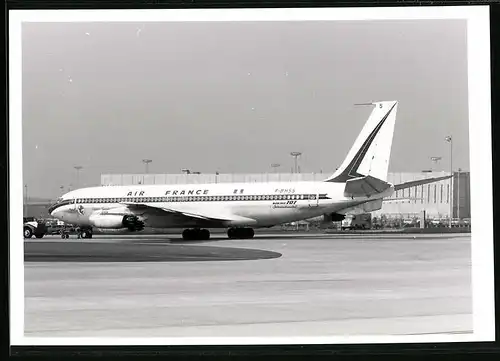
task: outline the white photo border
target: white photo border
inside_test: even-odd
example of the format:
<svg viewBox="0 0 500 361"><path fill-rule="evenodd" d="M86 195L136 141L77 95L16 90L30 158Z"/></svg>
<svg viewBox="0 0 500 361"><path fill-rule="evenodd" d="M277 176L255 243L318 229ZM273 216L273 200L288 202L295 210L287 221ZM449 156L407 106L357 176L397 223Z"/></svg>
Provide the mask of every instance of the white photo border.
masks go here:
<svg viewBox="0 0 500 361"><path fill-rule="evenodd" d="M441 7L342 8L234 9L126 10L9 10L9 126L10 238L10 333L12 346L33 345L234 345L301 344L426 343L482 341L495 341L493 226L491 129L490 38L489 6L453 6ZM24 245L21 237L23 207L22 116L22 22L123 22L250 21L401 20L421 20L425 19L467 19L470 161L471 178L471 214L481 220L481 227L476 226L471 234L472 259L473 315L473 333L469 335L372 336L276 337L153 338L37 338L24 336Z"/></svg>

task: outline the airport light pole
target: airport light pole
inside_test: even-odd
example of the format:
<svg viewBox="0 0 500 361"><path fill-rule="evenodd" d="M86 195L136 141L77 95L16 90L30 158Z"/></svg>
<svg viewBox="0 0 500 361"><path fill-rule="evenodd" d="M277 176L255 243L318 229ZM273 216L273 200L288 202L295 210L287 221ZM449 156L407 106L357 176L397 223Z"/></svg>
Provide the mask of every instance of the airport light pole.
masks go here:
<svg viewBox="0 0 500 361"><path fill-rule="evenodd" d="M449 225L450 229L452 227L453 207L453 160L452 156L453 152L452 141L452 136L446 136L444 140L450 143L450 176L451 174L450 183L450 214Z"/></svg>
<svg viewBox="0 0 500 361"><path fill-rule="evenodd" d="M294 157L294 173L298 173L298 157L303 153L299 152L290 152L291 156Z"/></svg>
<svg viewBox="0 0 500 361"><path fill-rule="evenodd" d="M461 168L458 168L457 179L457 217L460 221L460 176Z"/></svg>
<svg viewBox="0 0 500 361"><path fill-rule="evenodd" d="M441 157L431 157L431 160L434 164L435 165L443 158ZM434 167L432 170L434 171Z"/></svg>
<svg viewBox="0 0 500 361"><path fill-rule="evenodd" d="M28 185L26 184L24 185L25 189L25 215L23 216L27 217L28 209Z"/></svg>
<svg viewBox="0 0 500 361"><path fill-rule="evenodd" d="M149 170L149 164L153 161L150 159L143 159L142 161L145 165L145 173L148 174Z"/></svg>
<svg viewBox="0 0 500 361"><path fill-rule="evenodd" d="M273 173L276 173L277 172L277 168L281 167L279 166L281 165L277 163L272 163L274 164L271 164L272 169L273 167Z"/></svg>
<svg viewBox="0 0 500 361"><path fill-rule="evenodd" d="M76 171L77 172L76 187L79 187L79 173L82 168L82 166L75 166L74 168Z"/></svg>

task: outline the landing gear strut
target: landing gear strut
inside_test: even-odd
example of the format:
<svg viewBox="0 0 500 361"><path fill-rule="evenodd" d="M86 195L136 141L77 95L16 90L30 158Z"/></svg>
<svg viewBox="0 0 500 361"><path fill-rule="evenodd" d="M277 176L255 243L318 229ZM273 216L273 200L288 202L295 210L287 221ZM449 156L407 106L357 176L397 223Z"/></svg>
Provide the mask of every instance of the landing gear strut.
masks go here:
<svg viewBox="0 0 500 361"><path fill-rule="evenodd" d="M210 234L209 230L205 229L185 229L182 234L183 239L186 240L209 240L210 238Z"/></svg>
<svg viewBox="0 0 500 361"><path fill-rule="evenodd" d="M254 230L251 228L229 228L227 232L228 238L233 239L250 239L254 237Z"/></svg>

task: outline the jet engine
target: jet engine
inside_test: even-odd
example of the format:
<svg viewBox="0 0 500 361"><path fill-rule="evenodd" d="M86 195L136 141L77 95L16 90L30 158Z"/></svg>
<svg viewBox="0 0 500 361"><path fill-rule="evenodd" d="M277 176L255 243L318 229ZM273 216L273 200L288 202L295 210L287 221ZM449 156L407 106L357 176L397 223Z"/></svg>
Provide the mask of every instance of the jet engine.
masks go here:
<svg viewBox="0 0 500 361"><path fill-rule="evenodd" d="M119 215L107 214L103 215L99 214L97 215L93 215L89 217L89 221L94 227L98 228L117 229L126 228L131 231L139 231L144 229L144 222L140 220L137 216L133 215Z"/></svg>
<svg viewBox="0 0 500 361"><path fill-rule="evenodd" d="M123 217L123 225L131 231L140 231L144 229L144 222L134 215L127 215Z"/></svg>

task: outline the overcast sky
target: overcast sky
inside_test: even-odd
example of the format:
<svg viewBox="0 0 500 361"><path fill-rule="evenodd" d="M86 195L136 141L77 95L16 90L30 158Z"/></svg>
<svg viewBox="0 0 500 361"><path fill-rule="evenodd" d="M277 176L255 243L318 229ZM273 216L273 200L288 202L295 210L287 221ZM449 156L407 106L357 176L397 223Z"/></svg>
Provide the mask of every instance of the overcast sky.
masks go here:
<svg viewBox="0 0 500 361"><path fill-rule="evenodd" d="M467 64L466 23L460 20L425 20L421 21L170 23L33 23L23 25L23 177L31 196L56 197L61 187L76 183L75 165L81 165L80 185L98 185L101 173L144 173L143 158L151 158L150 173L179 173L182 167L206 173L220 172L249 173L269 172L271 163L282 163L281 172L289 172L292 165L291 151L302 151L301 171L331 173L340 165L372 109L352 104L376 100L400 100L389 171L414 171L432 168L431 156L444 157L435 169L449 170L449 144L443 140L447 134L454 136L453 162L456 168L469 169Z"/></svg>

